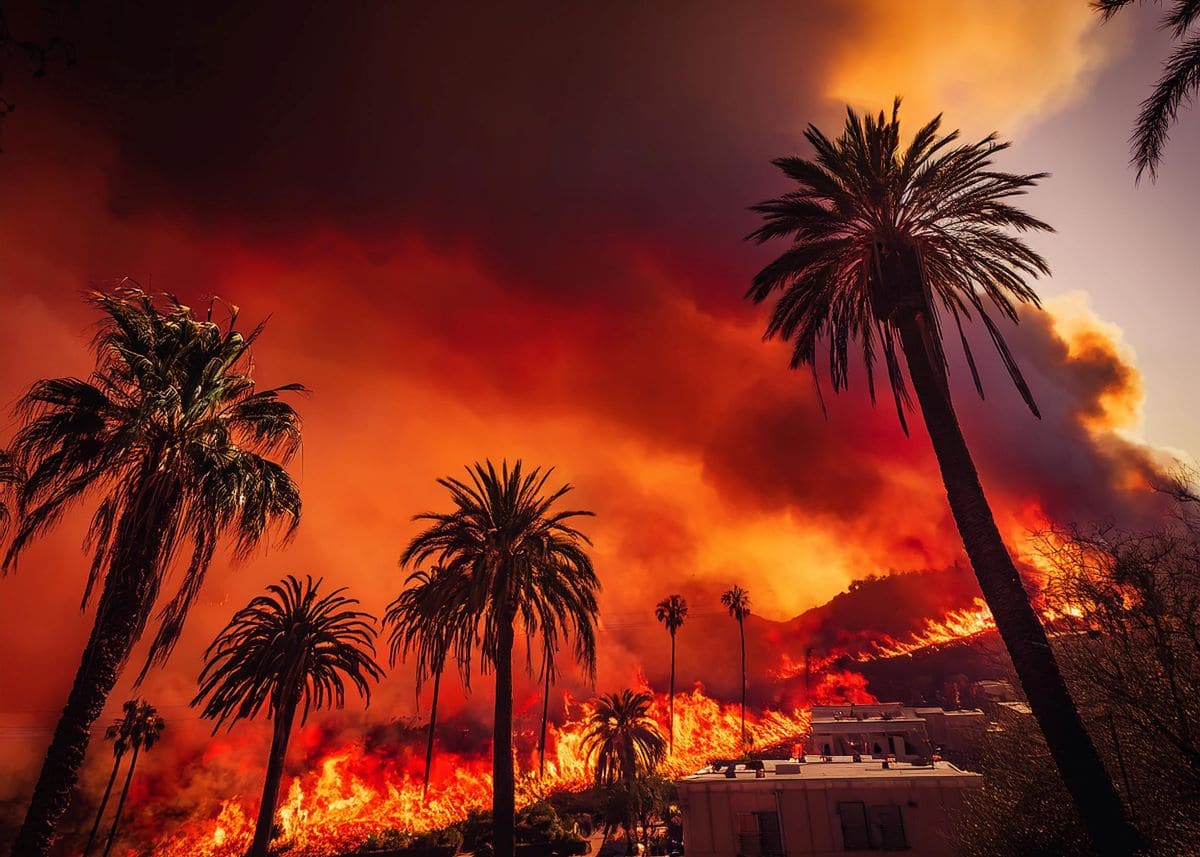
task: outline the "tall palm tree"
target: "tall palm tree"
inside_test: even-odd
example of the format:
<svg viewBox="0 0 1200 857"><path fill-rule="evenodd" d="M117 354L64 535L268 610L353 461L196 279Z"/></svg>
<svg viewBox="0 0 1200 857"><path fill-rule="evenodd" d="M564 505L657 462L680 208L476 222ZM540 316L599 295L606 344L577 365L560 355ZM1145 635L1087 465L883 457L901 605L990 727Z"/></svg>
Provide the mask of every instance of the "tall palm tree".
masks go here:
<svg viewBox="0 0 1200 857"><path fill-rule="evenodd" d="M1161 18L1162 29L1169 30L1179 43L1164 63L1163 72L1151 94L1142 102L1132 138L1133 155L1132 162L1136 167L1139 180L1145 172L1155 179L1171 129L1176 120L1181 103L1193 101L1200 90L1200 31L1192 27L1200 21L1200 4L1190 0L1172 0ZM1134 0L1094 0L1094 5L1107 21Z"/></svg>
<svg viewBox="0 0 1200 857"><path fill-rule="evenodd" d="M470 619L463 611L464 601L442 595L461 587L462 581L448 581L448 577L457 573L436 567L428 572L417 570L406 579L406 589L388 606L383 625L390 628L389 643L390 664L394 667L397 661L406 659L411 652L416 659L416 689L418 696L427 680L432 676L433 682L424 776L423 793L427 795L429 783L435 735L440 683L455 630Z"/></svg>
<svg viewBox="0 0 1200 857"><path fill-rule="evenodd" d="M626 793L626 833L631 851L634 839L634 819L637 814L637 783L640 778L654 771L665 756L667 743L649 712L654 700L648 692L626 689L620 692L603 695L598 699L588 720L583 742L583 747L588 759L595 761L595 782L600 786L619 784L624 786Z"/></svg>
<svg viewBox="0 0 1200 857"><path fill-rule="evenodd" d="M657 604L655 610L656 619L664 625L670 636L671 646L670 678L669 689L669 749L673 754L674 730L674 721L673 708L675 688L676 658L676 633L682 627L688 614L688 608L686 600L682 595L674 594L664 599Z"/></svg>
<svg viewBox="0 0 1200 857"><path fill-rule="evenodd" d="M115 729L119 736L116 740L124 745L124 750L133 749L127 773L102 857L109 857L118 829L121 816L136 766L140 751L150 750L159 739L165 727L165 721L148 701L129 700L124 703L124 717L108 728L110 732ZM90 852L92 843L90 837L84 857ZM109 788L113 785L110 778ZM106 790L105 799L109 796Z"/></svg>
<svg viewBox="0 0 1200 857"><path fill-rule="evenodd" d="M721 603L738 624L740 641L741 663L741 738L743 749L746 744L745 710L746 704L746 656L744 626L745 619L750 613L750 598L747 590L735 584L721 595Z"/></svg>
<svg viewBox="0 0 1200 857"><path fill-rule="evenodd" d="M248 555L274 525L288 538L299 521L300 493L284 467L300 447L300 419L283 395L304 390L296 384L265 390L256 388L250 350L264 328L239 331L235 308L223 324L200 318L172 297L158 300L135 288L121 288L109 293L92 292L86 300L103 314L93 343L96 367L88 379L62 378L37 381L16 406L20 424L10 449L16 468L27 476L18 494L18 522L2 568L9 571L25 548L83 500L96 499L85 547L94 553L82 599L84 608L101 589L93 627L14 848L21 855L45 855L68 802L87 748L90 732L130 653L149 623L164 580L182 553L186 555L176 593L161 607L143 671L168 659L219 544L228 537L236 557Z"/></svg>
<svg viewBox="0 0 1200 857"><path fill-rule="evenodd" d="M513 722L513 647L518 627L526 634L527 650L540 638L543 651L558 651L561 638L572 637L574 658L594 677L596 653L594 626L598 612L597 595L600 585L587 552L590 540L574 526L574 520L592 512L554 508L572 486L544 491L553 469L524 471L520 461L497 469L491 461L468 468L468 481L448 477L437 480L450 493L455 509L445 513L424 513L414 518L429 525L411 541L400 560L404 566L432 561L462 576L448 579L446 598L460 599L472 620L456 627L452 648L467 680L476 644L483 669L496 671L493 749L493 812L496 857L513 857L515 846L515 775L512 740Z"/></svg>
<svg viewBox="0 0 1200 857"><path fill-rule="evenodd" d="M383 672L374 659L375 621L371 615L352 609L359 601L342 595L344 587L325 595L318 592L322 581L307 577L304 583L289 574L281 583L267 586L268 594L255 597L235 615L206 651L194 707L203 703L201 718L216 720L213 733L242 719L254 719L266 705L268 717L273 720L273 737L250 857L267 856L287 746L298 709L302 726L312 709L344 707L347 678L369 704L371 680L378 681Z"/></svg>
<svg viewBox="0 0 1200 857"><path fill-rule="evenodd" d="M976 143L957 143L958 133L940 134L940 116L918 130L906 147L900 146L899 99L888 121L883 113L863 120L850 109L843 134L833 141L811 125L805 135L816 151L815 161L790 156L774 162L796 184L791 192L753 207L766 221L750 236L760 242L790 237L792 246L756 276L747 295L757 303L779 293L765 335L793 341L792 365L816 368L818 344L828 342L828 368L835 392L847 387L852 340L861 352L869 391L874 398L873 374L881 351L901 424L910 401L901 363L903 359L936 454L951 508L966 550L1034 712L1095 845L1102 854L1126 854L1140 842L1079 717L1041 625L995 523L952 405L941 331L951 321L958 330L977 389L983 393L961 323L976 316L983 322L1011 377L1030 409L1038 412L988 305L1016 322L1015 302L1039 303L1025 279L1049 272L1045 261L1010 231L1051 230L1048 226L1010 203L1045 176L1001 173L992 168L993 156L1008 146L991 135Z"/></svg>

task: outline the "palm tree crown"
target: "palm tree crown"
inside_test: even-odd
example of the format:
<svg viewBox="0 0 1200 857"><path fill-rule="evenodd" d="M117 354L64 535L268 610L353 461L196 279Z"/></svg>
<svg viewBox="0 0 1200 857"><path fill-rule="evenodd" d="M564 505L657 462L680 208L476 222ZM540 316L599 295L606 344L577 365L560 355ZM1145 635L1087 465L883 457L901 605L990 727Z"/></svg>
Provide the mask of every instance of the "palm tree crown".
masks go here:
<svg viewBox="0 0 1200 857"><path fill-rule="evenodd" d="M1200 4L1192 0L1173 0L1162 16L1161 24L1179 43L1164 63L1163 72L1151 94L1142 102L1132 138L1133 154L1131 160L1137 170L1138 179L1147 173L1155 180L1169 136L1169 130L1176 120L1180 106L1186 101L1192 101L1200 89L1200 34L1192 29L1200 19ZM1094 5L1107 21L1133 0L1095 0Z"/></svg>
<svg viewBox="0 0 1200 857"><path fill-rule="evenodd" d="M672 637L683 624L688 614L688 608L686 600L683 596L674 593L661 601L656 605L655 612L656 619L665 626Z"/></svg>
<svg viewBox="0 0 1200 857"><path fill-rule="evenodd" d="M123 716L114 720L105 730L105 740L113 741L113 755L120 756L135 747L145 750L151 749L161 736L166 724L153 705L144 700L131 699L123 702Z"/></svg>
<svg viewBox="0 0 1200 857"><path fill-rule="evenodd" d="M583 747L589 759L595 759L597 782L605 785L624 781L628 782L655 769L664 758L667 744L650 712L654 700L648 692L626 689L618 693L605 694L599 698L589 719Z"/></svg>
<svg viewBox="0 0 1200 857"><path fill-rule="evenodd" d="M935 322L928 343L935 366L943 375L947 369L940 337L942 323L951 319L957 328L978 390L983 391L961 323L976 316L984 323L1016 386L1035 415L1036 405L989 310L988 303L1015 322L1018 302L1039 303L1024 278L1049 273L1044 259L1007 230L1051 230L1050 226L1009 204L1046 174L1007 174L991 169L993 155L1009 147L991 135L974 144L957 144L958 131L940 135L940 115L918 130L906 148L901 146L897 98L890 121L883 114L863 119L851 108L842 135L832 141L811 124L804 135L817 152L815 160L787 156L773 161L796 186L791 192L753 207L765 221L750 237L760 243L779 237L791 237L792 247L756 274L747 296L759 303L780 291L765 334L793 341L792 366L810 365L816 379L819 344L828 341L828 370L835 392L848 386L852 340L861 350L870 396L875 398L874 373L881 355L902 425L908 395L898 353L897 313L928 308ZM898 266L909 268L910 275L899 279L892 274Z"/></svg>
<svg viewBox="0 0 1200 857"><path fill-rule="evenodd" d="M388 607L384 617L384 625L389 628L389 661L392 666L412 653L416 663L416 680L418 694L428 678L442 670L455 633L468 618L463 616L464 602L454 597L464 582L458 574L435 567L430 571L419 570L408 576L405 589Z"/></svg>
<svg viewBox="0 0 1200 857"><path fill-rule="evenodd" d="M750 614L751 605L749 591L735 584L721 595L721 603L728 611L730 616L740 623Z"/></svg>
<svg viewBox="0 0 1200 857"><path fill-rule="evenodd" d="M289 574L281 583L268 586L268 595L258 596L237 613L205 652L206 663L199 679L199 690L192 704L205 702L200 716L216 721L215 728L257 715L265 704L273 717L287 704L303 703L300 723L304 723L311 708L343 707L347 678L368 702L371 680L380 680L382 671L374 659L374 617L353 609L358 600L343 596L341 588L323 596L319 591L321 581L307 577L304 583Z"/></svg>
<svg viewBox="0 0 1200 857"><path fill-rule="evenodd" d="M488 670L509 653L501 651L501 629L511 630L517 618L529 641L541 636L545 651L557 651L562 637L571 636L575 657L590 677L594 675L596 658L594 620L598 613L597 594L600 584L586 550L591 541L570 523L575 518L594 514L583 510L553 510L556 503L571 490L570 484L546 494L542 492L554 469L523 471L520 460L511 468L505 463L499 471L491 461L468 468L469 482L447 476L437 481L450 492L456 508L450 513L423 513L415 518L430 525L410 542L401 559L404 566L434 561L453 575L444 580L473 622L457 626L453 641L456 654L468 677L475 641L479 642L483 669Z"/></svg>
<svg viewBox="0 0 1200 857"><path fill-rule="evenodd" d="M300 417L282 395L304 391L298 383L260 390L253 379L250 349L264 328L260 325L245 335L237 329L235 307L225 325L195 318L190 308L168 296L164 306L137 288L123 288L111 293L92 292L87 300L104 313L95 338L96 367L89 379L59 378L36 382L16 409L22 423L10 447L15 466L27 475L19 495L20 519L2 567L8 571L31 540L57 523L66 511L88 495L100 498L86 539L93 558L83 600L86 606L95 587L113 569L139 569L134 621L138 635L145 628L165 574L185 543L190 540L191 554L176 593L162 611L158 632L150 647L145 668L168 657L223 534L232 535L236 555L248 555L276 522L287 538L298 524L301 506L299 491L284 467L300 447Z"/></svg>

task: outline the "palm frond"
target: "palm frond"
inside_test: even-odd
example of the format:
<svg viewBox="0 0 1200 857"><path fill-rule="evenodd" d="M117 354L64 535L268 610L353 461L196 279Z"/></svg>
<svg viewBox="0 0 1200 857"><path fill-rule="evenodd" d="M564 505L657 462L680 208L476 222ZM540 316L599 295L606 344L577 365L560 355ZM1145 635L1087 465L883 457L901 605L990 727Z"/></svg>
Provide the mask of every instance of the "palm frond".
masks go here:
<svg viewBox="0 0 1200 857"><path fill-rule="evenodd" d="M269 718L275 716L286 706L299 706L303 724L311 710L344 706L347 680L369 704L371 682L382 678L382 670L374 659L375 621L372 615L353 609L358 600L343 595L344 588L321 595L321 581L307 577L304 582L289 574L282 582L268 586L266 595L258 596L238 612L208 648L193 706L201 706L201 717L215 721L214 732L223 725L231 727L237 720L254 718L266 707Z"/></svg>
<svg viewBox="0 0 1200 857"><path fill-rule="evenodd" d="M881 361L903 426L911 402L899 357L898 313L921 312L931 315L931 329L941 331L940 314L949 313L957 326L979 315L1021 394L1036 414L1032 397L997 329L985 311L985 301L1016 322L1016 304L1039 302L1026 280L1048 274L1047 262L1019 237L1023 232L1052 230L1049 225L1011 203L1045 178L1045 174L1015 174L996 171L992 161L1009 145L990 135L974 143L959 143L957 132L942 133L940 115L921 127L905 147L901 142L898 98L890 113L862 116L849 108L841 136L831 139L811 125L805 135L814 150L813 158L787 157L774 162L794 185L787 193L752 207L764 220L748 238L760 242L788 238L792 244L755 276L746 296L758 304L776 295L764 336L792 342L791 367L823 365L836 393L847 388L855 362L860 356L870 397L875 401L875 375ZM947 370L939 335L931 351L943 375ZM967 354L973 377L982 393L973 355Z"/></svg>
<svg viewBox="0 0 1200 857"><path fill-rule="evenodd" d="M593 515L586 510L555 508L572 489L568 483L553 491L545 489L554 468L525 470L522 463L496 465L490 460L468 467L466 478L445 477L437 481L450 493L453 511L421 514L414 519L427 525L408 545L401 558L402 568L430 564L442 570L434 579L449 588L438 597L443 618L453 630L448 646L468 683L476 650L483 670L491 670L498 658L509 656L500 650L501 630L519 627L526 637L530 672L535 639L543 655L541 663L552 679L556 668L553 654L569 639L574 657L587 675L594 676L596 660L595 625L600 584L587 550L591 541L575 526L576 519Z"/></svg>
<svg viewBox="0 0 1200 857"><path fill-rule="evenodd" d="M101 313L92 342L96 365L89 378L56 378L36 382L16 405L19 426L8 453L13 471L20 474L13 535L1 567L10 571L24 550L78 504L93 499L96 505L83 547L92 557L81 603L86 607L99 589L103 611L108 599L119 599L123 609L132 608L137 635L148 625L165 579L182 554L187 554L178 588L162 609L143 672L168 658L220 543L228 541L236 558L246 556L276 532L285 541L298 525L301 506L299 490L284 466L300 449L301 419L284 396L306 392L297 383L259 390L254 379L251 347L264 327L242 333L235 310L224 324L199 319L172 295L148 295L129 280L108 291L92 291L85 299Z"/></svg>

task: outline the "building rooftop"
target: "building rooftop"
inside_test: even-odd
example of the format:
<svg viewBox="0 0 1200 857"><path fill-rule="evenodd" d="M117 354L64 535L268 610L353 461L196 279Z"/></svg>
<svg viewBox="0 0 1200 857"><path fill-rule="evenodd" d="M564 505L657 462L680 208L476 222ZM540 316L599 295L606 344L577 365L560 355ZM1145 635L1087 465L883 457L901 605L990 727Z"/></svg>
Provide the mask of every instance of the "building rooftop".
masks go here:
<svg viewBox="0 0 1200 857"><path fill-rule="evenodd" d="M795 759L761 760L764 775L758 778L756 770L739 761L736 765L736 777L729 778L724 767L708 766L682 779L683 783L714 782L741 782L814 781L853 779L896 779L958 777L981 778L980 774L964 771L945 761L938 761L923 765L905 762L890 762L886 769L880 759L866 759L855 763L852 756L833 756L831 761L822 761L822 756L808 755L803 763Z"/></svg>
<svg viewBox="0 0 1200 857"><path fill-rule="evenodd" d="M814 732L819 727L824 730L836 724L880 724L903 725L924 725L930 716L970 719L983 717L983 712L977 709L945 710L939 707L915 707L905 706L895 703L854 706L815 706L812 711L811 726Z"/></svg>

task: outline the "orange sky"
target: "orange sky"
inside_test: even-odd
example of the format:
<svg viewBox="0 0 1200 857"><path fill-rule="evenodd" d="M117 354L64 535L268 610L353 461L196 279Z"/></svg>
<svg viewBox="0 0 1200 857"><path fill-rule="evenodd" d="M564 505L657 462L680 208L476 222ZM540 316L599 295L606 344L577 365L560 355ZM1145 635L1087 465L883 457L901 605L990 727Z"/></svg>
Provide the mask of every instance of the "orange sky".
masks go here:
<svg viewBox="0 0 1200 857"><path fill-rule="evenodd" d="M944 567L962 559L928 444L918 427L905 439L890 409L871 410L860 382L821 415L807 375L787 371L785 349L760 342L763 315L740 300L761 253L740 242L754 224L744 206L783 188L766 161L796 149L805 121L833 130L844 98L879 107L900 91L914 121L943 108L951 126L1029 135L1092 98L1097 78L1127 54L1133 30L1119 23L1098 33L1084 3L1074 12L1033 2L1004 8L930 4L820 4L737 19L708 6L686 19L644 6L462 24L432 10L420 19L379 11L372 20L292 22L261 49L266 13L198 21L164 10L87 29L79 66L36 83L17 80L20 110L4 121L0 261L6 297L0 319L0 401L10 404L35 377L87 372L88 315L77 295L89 282L127 274L195 304L212 293L241 306L245 320L272 318L256 357L262 383L305 382L305 448L296 465L306 507L296 542L233 569L214 569L171 665L148 680L146 691L182 724L202 649L236 608L283 572L313 573L350 586L377 613L402 583L396 562L417 512L446 505L434 480L484 456L553 466L597 517L588 526L605 589L601 687L662 671L642 648L654 601L674 590L689 595L700 627L727 630L714 599L732 581L748 586L761 615L780 620L822 603L869 572ZM1028 314L1011 339L1046 417L1036 422L988 360L986 403L959 383L963 424L1004 530L1018 544L1042 519L1146 521L1143 375L1120 329L1088 309L1087 282L1047 283L1051 314ZM0 753L29 777L73 673L91 617L77 612L84 571L81 514L33 550L0 589L0 725L29 725L29 736L5 735ZM410 675L389 676L369 719L412 713ZM723 682L727 658L718 650L688 664L695 679ZM1030 199L1068 216L1073 209L1048 186ZM1032 155L1019 139L1012 166L1023 169ZM154 33L148 56L125 50ZM463 703L485 712L485 695Z"/></svg>

